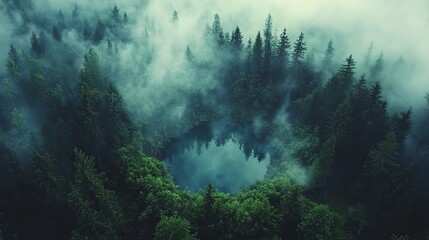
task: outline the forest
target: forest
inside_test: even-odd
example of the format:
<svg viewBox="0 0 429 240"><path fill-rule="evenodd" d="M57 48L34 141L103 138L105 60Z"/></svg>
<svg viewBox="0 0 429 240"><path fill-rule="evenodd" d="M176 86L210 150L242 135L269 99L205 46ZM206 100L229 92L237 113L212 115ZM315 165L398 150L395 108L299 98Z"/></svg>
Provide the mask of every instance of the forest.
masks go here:
<svg viewBox="0 0 429 240"><path fill-rule="evenodd" d="M429 180L427 176L429 151L429 95L415 96L427 102L420 109L407 102L398 104L392 93L393 79L407 80L414 68L412 60L399 56L393 60L385 58L385 51L373 58L374 43L368 40L368 49L362 62L356 61L354 49L341 50L342 44L329 40L317 45L318 33L301 31L291 35L283 22L275 23L276 16L267 12L261 30L246 34L227 16L212 14L207 22L195 25L178 10L169 11L169 16L145 15L125 11L119 2L92 9L77 3L69 4L67 8L54 8L29 0L2 0L0 4L1 50L0 77L0 239L154 239L158 240L227 239L289 239L308 240L347 239L429 240ZM141 7L151 9L149 1L141 1Z"/></svg>

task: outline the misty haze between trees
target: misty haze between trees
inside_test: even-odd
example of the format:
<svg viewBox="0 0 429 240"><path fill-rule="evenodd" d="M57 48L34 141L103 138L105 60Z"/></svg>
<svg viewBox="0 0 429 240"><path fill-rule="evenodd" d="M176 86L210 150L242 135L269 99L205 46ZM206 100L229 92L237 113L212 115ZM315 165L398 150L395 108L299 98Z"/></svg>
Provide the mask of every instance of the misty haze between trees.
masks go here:
<svg viewBox="0 0 429 240"><path fill-rule="evenodd" d="M0 72L0 239L327 239L429 239L428 177L429 135L427 106L414 105L399 94L401 89L394 86L417 69L412 59L398 56L386 58L382 51L374 57L374 44L369 40L367 49L361 62L356 62L354 55L337 56L356 49L339 49L323 29L300 32L293 39L289 37L289 29L275 25L271 14L267 14L262 30L244 35L230 16L225 25L217 13L201 25L201 12L195 16L189 11L173 10L164 16L163 3L145 0L137 6L134 0L101 7L61 2L61 10L28 0L1 0L0 5L0 25L5 30L0 42L7 50L1 58L4 62ZM326 43L310 45L326 38ZM132 13L121 10L121 4Z"/></svg>

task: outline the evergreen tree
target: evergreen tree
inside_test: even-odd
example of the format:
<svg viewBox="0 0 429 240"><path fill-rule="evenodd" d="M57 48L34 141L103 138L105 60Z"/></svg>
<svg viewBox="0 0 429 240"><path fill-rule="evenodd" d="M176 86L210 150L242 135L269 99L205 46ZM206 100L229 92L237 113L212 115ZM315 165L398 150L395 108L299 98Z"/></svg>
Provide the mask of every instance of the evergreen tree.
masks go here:
<svg viewBox="0 0 429 240"><path fill-rule="evenodd" d="M99 20L98 19L97 25L94 32L93 37L92 39L95 44L99 44L104 38L105 32L105 27L103 22Z"/></svg>
<svg viewBox="0 0 429 240"><path fill-rule="evenodd" d="M82 32L83 36L83 39L86 40L90 40L92 36L93 35L92 30L88 22L86 20L83 24L83 28Z"/></svg>
<svg viewBox="0 0 429 240"><path fill-rule="evenodd" d="M384 68L384 59L383 52L381 52L378 58L375 63L371 68L370 70L371 76L375 78L379 77L379 76L382 72Z"/></svg>
<svg viewBox="0 0 429 240"><path fill-rule="evenodd" d="M356 67L356 63L353 58L351 54L345 61L345 63L343 63L339 71L343 79L345 88L348 89L350 89L353 83L354 71L354 70Z"/></svg>
<svg viewBox="0 0 429 240"><path fill-rule="evenodd" d="M124 12L123 17L123 22L122 20L123 24L127 24L129 21L128 16L126 12Z"/></svg>
<svg viewBox="0 0 429 240"><path fill-rule="evenodd" d="M237 26L235 30L232 34L230 43L231 43L233 49L237 51L241 51L243 47L243 43L242 41L243 37L241 33L240 28Z"/></svg>
<svg viewBox="0 0 429 240"><path fill-rule="evenodd" d="M120 23L120 11L118 7L116 6L118 5L115 5L112 10L111 13L112 21L113 19L114 23Z"/></svg>
<svg viewBox="0 0 429 240"><path fill-rule="evenodd" d="M286 28L284 28L282 33L280 36L280 40L277 45L276 58L275 67L276 65L276 71L275 75L278 80L283 80L286 76L287 69L289 61L289 53L290 43L286 32Z"/></svg>
<svg viewBox="0 0 429 240"><path fill-rule="evenodd" d="M76 218L75 225L72 235L72 239L119 239L121 231L123 220L122 212L115 195L113 191L106 189L106 178L104 174L98 173L94 167L94 158L87 156L79 150L75 149L74 151L76 158L76 170L74 183L71 185L71 189L68 195L68 202Z"/></svg>
<svg viewBox="0 0 429 240"><path fill-rule="evenodd" d="M32 31L31 40L31 45L33 52L37 54L37 56L41 56L44 54L45 48L44 38L41 32L38 38L37 35L33 32Z"/></svg>
<svg viewBox="0 0 429 240"><path fill-rule="evenodd" d="M259 31L256 37L253 45L252 52L252 57L253 67L255 71L258 78L262 77L263 65L263 47L262 40L260 32Z"/></svg>
<svg viewBox="0 0 429 240"><path fill-rule="evenodd" d="M218 44L221 45L224 43L225 39L224 38L224 34L221 25L220 18L218 14L215 14L214 16L214 20L211 28L212 34L213 37Z"/></svg>
<svg viewBox="0 0 429 240"><path fill-rule="evenodd" d="M54 39L60 42L62 39L61 31L59 30L57 26L54 25L52 29L52 35Z"/></svg>
<svg viewBox="0 0 429 240"><path fill-rule="evenodd" d="M264 57L263 55L264 63L264 72L265 78L270 78L271 71L272 65L271 66L272 56L272 42L273 38L272 33L272 18L270 14L269 14L266 20L264 32Z"/></svg>
<svg viewBox="0 0 429 240"><path fill-rule="evenodd" d="M306 49L307 51L306 45L304 41L304 33L301 32L301 33L298 38L294 44L293 55L292 54L293 65L295 66L299 66L302 64L302 60L304 56Z"/></svg>
<svg viewBox="0 0 429 240"><path fill-rule="evenodd" d="M334 55L335 50L333 46L333 42L334 41L330 40L324 54L324 58L322 62L322 69L324 69L329 71L332 67L332 59Z"/></svg>
<svg viewBox="0 0 429 240"><path fill-rule="evenodd" d="M176 23L180 20L179 19L178 13L175 9L172 14L171 21L172 23Z"/></svg>

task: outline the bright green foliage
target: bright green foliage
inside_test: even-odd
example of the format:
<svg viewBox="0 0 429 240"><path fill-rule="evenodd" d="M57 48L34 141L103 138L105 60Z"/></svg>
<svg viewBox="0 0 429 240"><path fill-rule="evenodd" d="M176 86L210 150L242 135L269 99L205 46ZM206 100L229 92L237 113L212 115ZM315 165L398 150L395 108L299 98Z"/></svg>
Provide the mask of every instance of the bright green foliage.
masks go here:
<svg viewBox="0 0 429 240"><path fill-rule="evenodd" d="M190 225L188 221L187 220L177 216L174 216L170 217L164 217L158 224L156 228L155 236L154 240L164 240L168 239L175 240L194 240L195 238L190 232Z"/></svg>
<svg viewBox="0 0 429 240"><path fill-rule="evenodd" d="M68 195L68 202L76 218L75 227L73 233L74 236L79 236L79 238L83 237L91 239L119 239L123 218L122 211L118 203L114 192L106 188L106 179L104 174L98 173L94 167L94 158L87 156L79 150L75 149L76 163L76 167L75 180Z"/></svg>
<svg viewBox="0 0 429 240"><path fill-rule="evenodd" d="M343 225L343 221L341 217L337 214L331 211L328 206L321 204L316 204L312 209L305 213L299 225L299 228L303 235L304 239L313 240L323 240L340 239L344 239L342 229Z"/></svg>

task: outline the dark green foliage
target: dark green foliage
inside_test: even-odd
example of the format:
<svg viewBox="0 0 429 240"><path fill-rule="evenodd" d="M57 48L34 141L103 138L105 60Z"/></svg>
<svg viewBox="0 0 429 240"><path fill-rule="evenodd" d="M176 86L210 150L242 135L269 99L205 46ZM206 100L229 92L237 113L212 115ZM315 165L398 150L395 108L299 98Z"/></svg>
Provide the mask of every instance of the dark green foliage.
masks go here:
<svg viewBox="0 0 429 240"><path fill-rule="evenodd" d="M274 76L276 80L280 83L285 80L285 79L287 72L288 64L289 66L290 44L289 39L286 32L286 28L284 28L277 46L276 53L274 61Z"/></svg>
<svg viewBox="0 0 429 240"><path fill-rule="evenodd" d="M302 60L304 56L306 49L307 51L306 45L304 41L304 34L305 33L301 32L297 40L295 41L294 46L292 57L293 64L295 67L300 65L302 64Z"/></svg>
<svg viewBox="0 0 429 240"><path fill-rule="evenodd" d="M242 40L243 38L242 34L241 36L240 28L237 26L235 30L232 34L230 42L234 50L238 51L242 50L243 46Z"/></svg>
<svg viewBox="0 0 429 240"><path fill-rule="evenodd" d="M370 85L364 76L356 78L357 65L351 54L338 69L335 69L333 42L330 40L326 49L313 49L308 53L302 32L292 48L285 27L278 37L274 33L271 14L267 17L264 29L243 47L243 36L238 26L231 32L224 31L217 13L211 26L208 25L203 49L215 53L203 57L197 45L177 50L186 60L178 72L191 73L204 80L213 79L211 87L200 90L197 83L190 93L178 88L172 106L183 106L180 117L172 124L161 102L139 102L138 109L153 107L147 104L155 103L156 111L147 113L152 117L135 118L139 110L121 97L121 86L134 76L120 69L128 44L144 45L141 83L145 87L153 79L147 78L156 48L151 49L152 39L157 39L155 24L148 19L143 40L130 39L131 20L116 5L99 15L99 20L85 19L76 4L69 18L68 11L53 12L55 22L42 25L45 20L30 22L30 18L45 18L39 14L23 14L23 23L41 34L31 33L31 51L28 46L10 46L5 64L8 72L0 73L0 239L411 239L415 228L422 233L427 224L416 216L425 217L426 202L416 209L415 184L420 178L412 164L426 149L406 158L405 143L412 126L411 110L395 113L387 110L387 102L381 97L388 68L382 54L368 71ZM165 158L166 146L182 136L195 134L199 147L213 140L220 146L231 139L239 145L246 157L255 156L262 161L267 153L271 156L266 178L235 193L220 193L213 184L195 193L178 188L165 163L156 158ZM5 6L33 12L30 1L6 1ZM416 128L422 132L419 144L427 146L426 126ZM180 27L178 11L171 14L172 27ZM79 44L70 44L70 36L61 34L78 33ZM165 81L180 77L170 73L170 66L166 66ZM83 60L74 55L86 50ZM364 61L370 62L371 48ZM188 142L178 140L186 150ZM314 59L322 58L321 68ZM52 33L52 38L45 38L44 33ZM90 48L101 43L96 52Z"/></svg>
<svg viewBox="0 0 429 240"><path fill-rule="evenodd" d="M60 41L62 40L62 36L61 32L58 28L58 27L54 25L52 29L52 35L55 40Z"/></svg>
<svg viewBox="0 0 429 240"><path fill-rule="evenodd" d="M33 32L32 31L31 40L31 48L36 55L40 57L41 55L42 57L45 52L45 41L43 33L39 34L39 36L38 36Z"/></svg>
<svg viewBox="0 0 429 240"><path fill-rule="evenodd" d="M98 21L95 30L93 34L92 39L95 44L99 44L104 38L105 34L105 26L103 22L99 20ZM85 36L86 35L84 31L84 38Z"/></svg>
<svg viewBox="0 0 429 240"><path fill-rule="evenodd" d="M106 189L105 185L106 179L104 174L97 173L94 167L94 158L87 156L79 150L75 149L76 163L76 170L74 183L71 185L71 189L68 195L68 202L72 210L75 217L75 226L72 234L73 238L106 239L119 239L123 217L120 207L113 191Z"/></svg>

